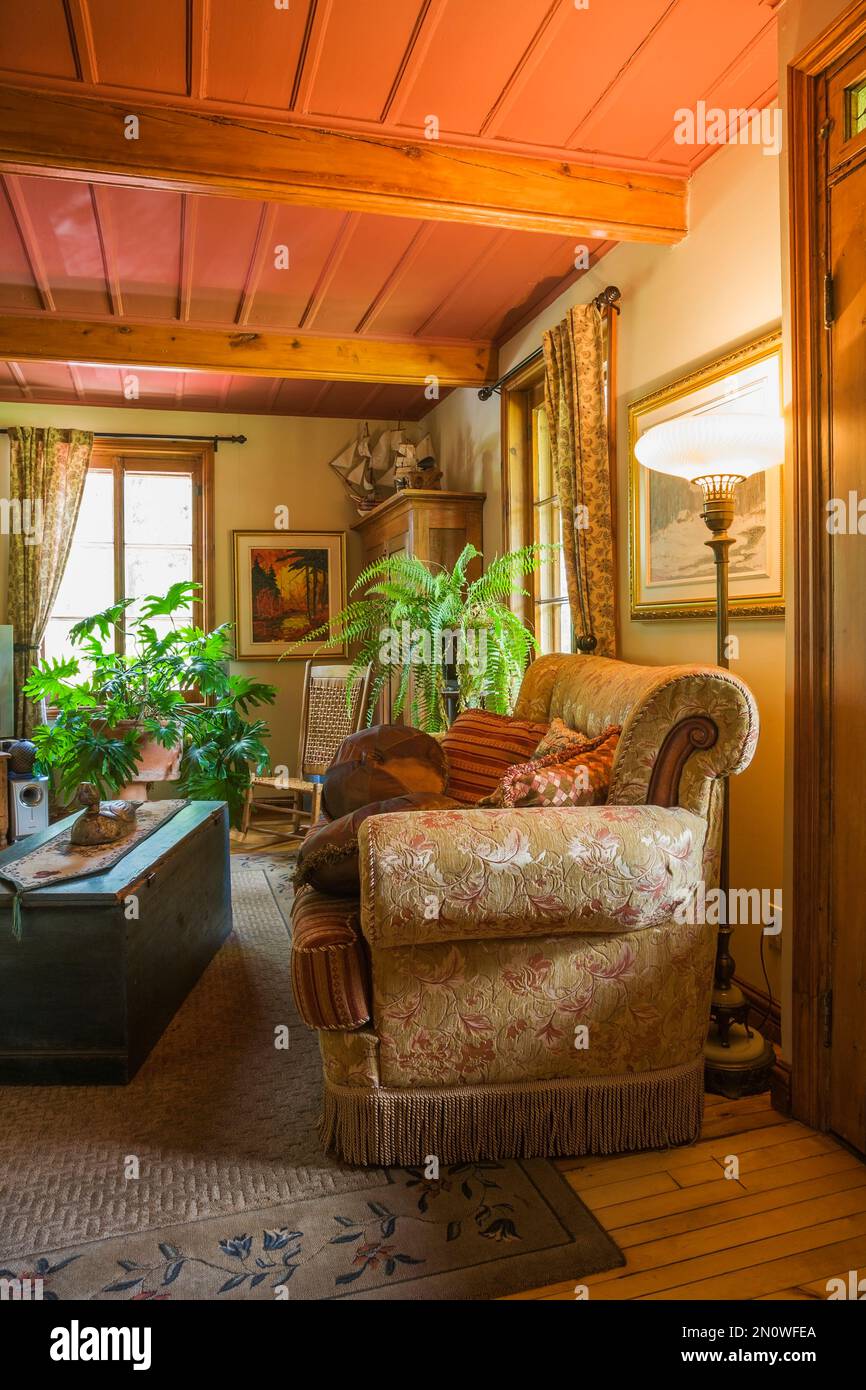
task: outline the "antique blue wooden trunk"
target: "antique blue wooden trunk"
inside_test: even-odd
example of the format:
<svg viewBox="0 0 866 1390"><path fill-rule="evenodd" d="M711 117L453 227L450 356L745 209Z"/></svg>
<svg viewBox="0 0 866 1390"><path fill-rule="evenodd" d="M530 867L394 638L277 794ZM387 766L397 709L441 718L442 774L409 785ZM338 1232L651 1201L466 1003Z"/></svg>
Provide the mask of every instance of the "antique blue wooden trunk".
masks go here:
<svg viewBox="0 0 866 1390"><path fill-rule="evenodd" d="M228 934L232 926L227 806L222 802L191 802L105 873L24 894L21 941L12 934L11 888L0 881L0 1084L124 1084L132 1078ZM63 822L0 853L0 866L54 835Z"/></svg>

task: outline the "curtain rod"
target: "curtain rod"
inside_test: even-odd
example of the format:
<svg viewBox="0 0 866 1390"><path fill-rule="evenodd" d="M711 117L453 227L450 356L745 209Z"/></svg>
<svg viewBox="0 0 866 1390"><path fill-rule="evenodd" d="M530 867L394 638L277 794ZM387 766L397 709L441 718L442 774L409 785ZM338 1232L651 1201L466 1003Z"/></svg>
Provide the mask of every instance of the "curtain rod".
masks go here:
<svg viewBox="0 0 866 1390"><path fill-rule="evenodd" d="M97 432L93 433L95 439L129 439L204 442L212 443L216 452L220 443L244 444L248 441L246 435L196 435L174 434L144 434L136 432Z"/></svg>
<svg viewBox="0 0 866 1390"><path fill-rule="evenodd" d="M488 400L494 393L498 394L503 384L543 356L543 347L539 347L511 368L495 382L478 390L478 398L483 401ZM621 310L619 302L621 295L620 289L615 286L608 286L590 302L601 311L608 309L620 314Z"/></svg>

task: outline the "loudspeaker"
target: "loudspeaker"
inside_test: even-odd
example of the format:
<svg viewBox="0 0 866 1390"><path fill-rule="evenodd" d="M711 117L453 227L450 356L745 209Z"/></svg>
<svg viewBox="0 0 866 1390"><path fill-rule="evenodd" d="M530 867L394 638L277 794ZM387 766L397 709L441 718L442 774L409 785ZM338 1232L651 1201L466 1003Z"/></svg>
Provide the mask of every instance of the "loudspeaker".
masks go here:
<svg viewBox="0 0 866 1390"><path fill-rule="evenodd" d="M10 808L10 841L16 841L49 827L49 780L47 776L35 776L19 777L11 776L8 781Z"/></svg>

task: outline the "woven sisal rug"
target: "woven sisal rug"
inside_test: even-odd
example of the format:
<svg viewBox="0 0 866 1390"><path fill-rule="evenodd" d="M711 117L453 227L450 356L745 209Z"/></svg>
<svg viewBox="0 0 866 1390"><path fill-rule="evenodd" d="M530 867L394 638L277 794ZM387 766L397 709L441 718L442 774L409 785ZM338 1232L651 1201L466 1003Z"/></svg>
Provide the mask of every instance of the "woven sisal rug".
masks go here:
<svg viewBox="0 0 866 1390"><path fill-rule="evenodd" d="M432 1183L420 1171L347 1168L321 1154L316 1127L321 1100L318 1043L295 1014L289 979L287 922L291 866L284 857L238 853L233 860L234 931L129 1087L0 1088L0 1278L42 1278L44 1297L62 1300L346 1298L453 1299L500 1296L622 1265L623 1257L550 1162L542 1161L451 1165ZM275 1047L276 1030L287 1030L288 1048Z"/></svg>

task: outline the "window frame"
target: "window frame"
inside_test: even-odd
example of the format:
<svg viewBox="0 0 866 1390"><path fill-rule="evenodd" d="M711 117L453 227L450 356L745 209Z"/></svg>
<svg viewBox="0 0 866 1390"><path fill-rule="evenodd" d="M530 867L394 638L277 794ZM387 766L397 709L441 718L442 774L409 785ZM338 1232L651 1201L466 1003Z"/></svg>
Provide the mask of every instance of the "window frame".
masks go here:
<svg viewBox="0 0 866 1390"><path fill-rule="evenodd" d="M192 476L193 491L192 579L202 586L193 602L193 622L208 632L215 624L214 565L214 445L201 441L129 439L119 440L109 438L95 440L87 471L111 472L113 479L114 565L114 603L125 597L124 479L127 472L178 473ZM126 645L121 631L116 636L118 652L123 653Z"/></svg>
<svg viewBox="0 0 866 1390"><path fill-rule="evenodd" d="M532 544L535 538L535 518L538 502L544 499L537 498L537 452L534 419L536 409L544 404L544 363L533 363L501 391L502 478L505 524L505 542L508 549L515 549ZM542 599L540 573L536 570L531 577L528 597L512 599L512 605L540 640L536 615L541 607L561 606L566 609L571 640L569 650L574 651L574 632L568 594Z"/></svg>
<svg viewBox="0 0 866 1390"><path fill-rule="evenodd" d="M529 363L502 386L500 396L501 479L504 519L504 545L511 550L531 544L533 540L534 482L533 462L534 448L532 414L535 402L544 399L545 368L543 358ZM612 536L614 555L618 565L617 432L617 346L618 312L608 306L604 314L606 405L611 501ZM512 607L534 631L535 606L537 601L538 577L535 573L529 598L512 600ZM569 602L568 606L571 631L571 652L575 651L575 630Z"/></svg>
<svg viewBox="0 0 866 1390"><path fill-rule="evenodd" d="M542 496L540 483L537 414L542 409L546 410L543 379L527 390L527 448L531 465L530 479L531 491L528 508L530 521L530 543L540 541L541 528L539 524L542 508L549 507L555 520L554 533L561 537L561 510L555 478L551 475L551 492L546 496ZM533 630L541 643L543 610L564 609L564 621L561 615L558 621L559 630L569 633L569 650L574 651L574 634L569 597L566 589L548 596L543 596L542 570L538 569L533 572L531 585ZM557 578L561 575L561 567L557 560L556 568Z"/></svg>

